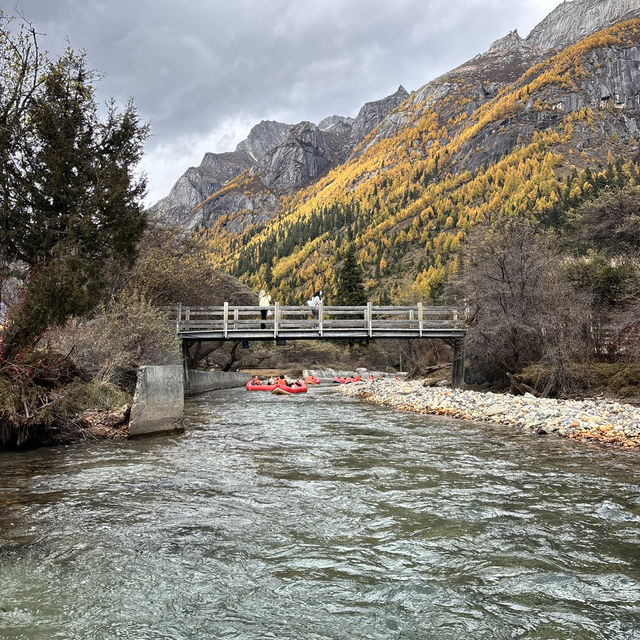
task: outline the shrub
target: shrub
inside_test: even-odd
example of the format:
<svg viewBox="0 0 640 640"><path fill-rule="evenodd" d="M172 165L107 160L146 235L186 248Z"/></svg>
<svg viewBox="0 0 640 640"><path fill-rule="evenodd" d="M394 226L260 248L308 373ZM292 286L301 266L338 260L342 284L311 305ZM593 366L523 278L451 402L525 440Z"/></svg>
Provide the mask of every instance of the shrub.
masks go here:
<svg viewBox="0 0 640 640"><path fill-rule="evenodd" d="M47 337L57 350L71 352L76 363L94 379L102 381L124 382L128 371L140 365L158 365L176 362L179 355L179 346L174 336L174 328L171 322L171 312L154 307L143 297L135 293L122 293L107 306L102 307L100 315L89 321L74 319L61 329L51 331Z"/></svg>
<svg viewBox="0 0 640 640"><path fill-rule="evenodd" d="M56 414L67 415L74 415L86 410L111 410L132 402L131 395L110 382L103 380L82 381L77 380L66 387L54 403L53 410Z"/></svg>

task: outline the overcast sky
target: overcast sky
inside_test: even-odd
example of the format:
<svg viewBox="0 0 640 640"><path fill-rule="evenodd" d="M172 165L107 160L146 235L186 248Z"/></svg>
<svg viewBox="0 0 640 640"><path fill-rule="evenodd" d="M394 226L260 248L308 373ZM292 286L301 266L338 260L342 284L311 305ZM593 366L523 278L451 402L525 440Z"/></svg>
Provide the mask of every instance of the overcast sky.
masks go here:
<svg viewBox="0 0 640 640"><path fill-rule="evenodd" d="M294 123L304 120L316 122L331 114L355 116L363 103L392 94L401 83L410 92L486 49L495 40L515 28L524 38L561 0L186 0L0 0L0 7L10 14L17 8L41 31L44 48L57 54L68 39L73 49L86 49L91 66L105 74L98 87L100 99L112 96L122 103L132 97L143 118L151 123L152 137L147 144L143 168L149 178L148 204L164 197L187 167L199 164L205 152L231 151L248 133L251 127L263 119Z"/></svg>

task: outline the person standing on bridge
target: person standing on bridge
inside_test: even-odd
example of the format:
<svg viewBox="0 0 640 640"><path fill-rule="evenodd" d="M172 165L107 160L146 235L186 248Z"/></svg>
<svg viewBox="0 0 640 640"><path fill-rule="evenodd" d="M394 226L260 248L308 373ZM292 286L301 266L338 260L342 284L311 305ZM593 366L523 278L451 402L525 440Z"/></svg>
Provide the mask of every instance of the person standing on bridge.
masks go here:
<svg viewBox="0 0 640 640"><path fill-rule="evenodd" d="M259 293L259 298L258 302L260 307L269 307L271 304L271 296L262 288ZM261 309L261 329L266 329L266 324L265 322L268 316L271 315L271 311L267 309Z"/></svg>
<svg viewBox="0 0 640 640"><path fill-rule="evenodd" d="M322 290L318 290L311 299L307 304L312 307L313 323L313 327L314 329L318 327L319 309L323 302L322 295L323 297Z"/></svg>

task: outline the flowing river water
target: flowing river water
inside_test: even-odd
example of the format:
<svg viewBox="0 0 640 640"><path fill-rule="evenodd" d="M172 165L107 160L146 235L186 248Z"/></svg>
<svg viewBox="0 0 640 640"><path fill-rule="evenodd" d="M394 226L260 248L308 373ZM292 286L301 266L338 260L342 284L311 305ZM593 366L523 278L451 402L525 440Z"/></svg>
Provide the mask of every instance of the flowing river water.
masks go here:
<svg viewBox="0 0 640 640"><path fill-rule="evenodd" d="M515 432L508 429L393 412L346 399L329 390L315 388L296 398L239 390L214 393L187 400L185 434L117 443L102 443L0 454L0 640L210 639L389 639L640 639L640 460L636 454Z"/></svg>

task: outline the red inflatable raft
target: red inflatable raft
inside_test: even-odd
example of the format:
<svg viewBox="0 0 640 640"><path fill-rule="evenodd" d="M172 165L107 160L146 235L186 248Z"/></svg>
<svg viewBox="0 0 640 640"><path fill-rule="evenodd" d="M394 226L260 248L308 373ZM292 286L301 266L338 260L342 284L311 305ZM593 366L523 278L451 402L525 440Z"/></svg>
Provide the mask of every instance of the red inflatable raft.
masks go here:
<svg viewBox="0 0 640 640"><path fill-rule="evenodd" d="M307 392L307 388L306 384L302 383L292 384L291 386L281 385L277 385L275 389L271 390L273 394L282 395L287 395Z"/></svg>
<svg viewBox="0 0 640 640"><path fill-rule="evenodd" d="M308 384L313 384L315 385L320 384L320 380L315 376L309 376L304 380L305 384L310 385Z"/></svg>
<svg viewBox="0 0 640 640"><path fill-rule="evenodd" d="M333 379L333 383L340 384L345 384L362 381L361 380L361 376L357 375L353 377L345 377L343 376L337 377Z"/></svg>
<svg viewBox="0 0 640 640"><path fill-rule="evenodd" d="M276 384L265 384L256 379L252 379L247 382L245 386L248 391L264 391L282 394L288 394L303 393L307 391L307 386L303 383L294 383L290 386L285 384L283 382Z"/></svg>
<svg viewBox="0 0 640 640"><path fill-rule="evenodd" d="M267 391L271 392L279 385L273 384L264 384L259 381L253 379L249 381L245 384L247 391Z"/></svg>

